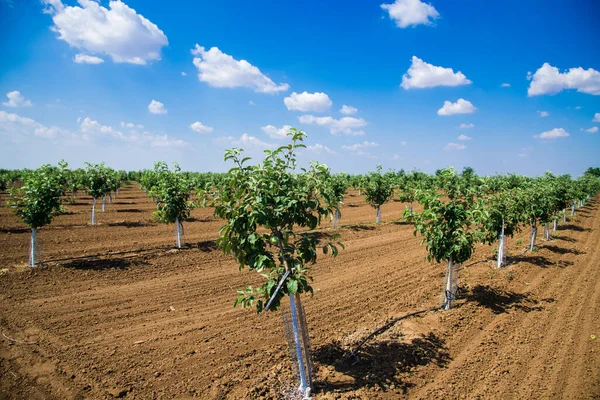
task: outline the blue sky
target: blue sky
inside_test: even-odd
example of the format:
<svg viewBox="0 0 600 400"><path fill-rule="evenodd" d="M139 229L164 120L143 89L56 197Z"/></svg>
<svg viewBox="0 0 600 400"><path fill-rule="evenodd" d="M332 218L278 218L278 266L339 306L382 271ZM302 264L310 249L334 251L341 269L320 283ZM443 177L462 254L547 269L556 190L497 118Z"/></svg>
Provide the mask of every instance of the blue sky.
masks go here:
<svg viewBox="0 0 600 400"><path fill-rule="evenodd" d="M75 168L87 161L105 163L120 170L150 168L155 160L176 161L186 170L223 171L229 167L222 161L224 148L241 147L258 160L263 150L287 142L281 135L289 125L308 132L302 163L314 160L326 163L336 172L364 173L381 163L385 168L431 171L450 165L471 166L481 174L512 172L533 175L548 171L580 175L588 166L598 166L600 147L600 57L597 40L600 35L600 6L593 0L554 1L403 0L373 1L232 2L194 1L175 3L134 0L118 1L0 0L0 54L0 168L35 167L65 159Z"/></svg>

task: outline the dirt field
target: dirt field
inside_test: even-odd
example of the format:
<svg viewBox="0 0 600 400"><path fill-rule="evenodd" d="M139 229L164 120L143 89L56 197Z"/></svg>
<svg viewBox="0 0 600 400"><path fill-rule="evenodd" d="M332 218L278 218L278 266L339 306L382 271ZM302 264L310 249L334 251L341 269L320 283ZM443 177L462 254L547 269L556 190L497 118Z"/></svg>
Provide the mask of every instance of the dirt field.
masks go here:
<svg viewBox="0 0 600 400"><path fill-rule="evenodd" d="M195 209L192 221L184 224L187 249L174 250L174 227L151 222L152 202L133 185L126 187L104 213L97 212L97 226L89 226L91 198L80 197L70 211L39 231L45 265L34 270L26 268L29 232L5 207L0 213L0 399L200 398L204 399L281 398L284 390L293 387L293 376L279 312L261 314L231 306L238 288L261 282L258 273L239 272L236 263L213 245L222 222L214 218L210 209ZM313 269L315 297L303 297L313 349L316 381L314 399L400 399L600 399L600 206L597 198L566 224L561 223L553 241L538 240L539 252L522 254L527 242L527 231L508 241L510 265L501 271L493 267L491 247L479 246L472 261L484 261L463 266L460 278L461 296L453 310L430 312L398 322L366 344L355 360L346 355L366 336L391 320L407 313L439 305L444 266L425 261L425 252L411 226L399 221L405 204L395 202L382 206L382 224L374 225L375 212L353 191L342 210L341 235L346 248L336 259L323 255ZM325 234L332 232L329 221L321 227Z"/></svg>

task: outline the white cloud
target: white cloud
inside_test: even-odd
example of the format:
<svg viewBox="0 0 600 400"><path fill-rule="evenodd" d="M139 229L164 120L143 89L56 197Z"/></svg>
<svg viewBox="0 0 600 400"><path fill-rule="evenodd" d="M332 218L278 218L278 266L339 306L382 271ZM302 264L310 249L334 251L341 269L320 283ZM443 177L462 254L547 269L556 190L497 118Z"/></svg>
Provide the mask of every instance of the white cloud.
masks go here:
<svg viewBox="0 0 600 400"><path fill-rule="evenodd" d="M89 117L86 117L82 119L78 118L78 121L80 121L80 129L83 134L84 139L90 139L94 137L103 136L110 136L114 138L120 139L124 139L125 135L121 132L109 126L103 125L97 121L93 120Z"/></svg>
<svg viewBox="0 0 600 400"><path fill-rule="evenodd" d="M593 117L592 122L596 122L600 123L600 113L595 113L594 118Z"/></svg>
<svg viewBox="0 0 600 400"><path fill-rule="evenodd" d="M361 118L347 117L336 119L330 116L324 117L316 117L312 115L303 115L299 117L299 122L305 124L315 124L321 126L327 126L332 134L343 134L351 136L356 136L365 135L364 131L358 129L365 127L367 124L365 120Z"/></svg>
<svg viewBox="0 0 600 400"><path fill-rule="evenodd" d="M256 105L256 103L254 101L250 100L249 103L251 105Z"/></svg>
<svg viewBox="0 0 600 400"><path fill-rule="evenodd" d="M574 108L575 110L579 110L583 107L579 106L575 106Z"/></svg>
<svg viewBox="0 0 600 400"><path fill-rule="evenodd" d="M211 133L213 130L213 128L208 126L203 125L201 122L197 121L188 126L194 131L200 133Z"/></svg>
<svg viewBox="0 0 600 400"><path fill-rule="evenodd" d="M382 4L381 8L387 11L391 19L395 21L397 27L401 28L405 28L409 26L415 26L420 24L431 25L435 19L439 17L439 12L431 5L418 0L397 0L391 4Z"/></svg>
<svg viewBox="0 0 600 400"><path fill-rule="evenodd" d="M502 83L500 86L504 88L507 87L511 87L511 84L507 83Z"/></svg>
<svg viewBox="0 0 600 400"><path fill-rule="evenodd" d="M185 72L181 72L181 76L187 76L187 73Z"/></svg>
<svg viewBox="0 0 600 400"><path fill-rule="evenodd" d="M571 135L562 128L556 128L549 131L544 132L538 135L534 135L534 138L539 139L552 139L568 137Z"/></svg>
<svg viewBox="0 0 600 400"><path fill-rule="evenodd" d="M168 40L164 33L153 23L119 0L110 1L109 5L110 9L101 6L98 2L90 0L79 0L80 6L64 6L60 0L41 0L47 5L46 12L52 14L54 25L52 29L59 34L59 39L65 41L71 46L90 53L105 54L111 57L114 62L120 63L145 64L150 61L161 60L161 47L168 45Z"/></svg>
<svg viewBox="0 0 600 400"><path fill-rule="evenodd" d="M129 122L128 123L121 121L120 124L121 128L127 128L131 129L140 130L144 129L144 126L140 124L136 124Z"/></svg>
<svg viewBox="0 0 600 400"><path fill-rule="evenodd" d="M288 133L292 127L289 125L285 125L281 128L279 128L279 129L272 125L268 125L260 128L265 133L270 137L274 139L281 139L286 138Z"/></svg>
<svg viewBox="0 0 600 400"><path fill-rule="evenodd" d="M87 55L82 53L78 53L80 54L76 54L73 60L75 63L84 64L98 64L105 63L103 59L99 57Z"/></svg>
<svg viewBox="0 0 600 400"><path fill-rule="evenodd" d="M458 151L466 149L466 147L464 144L448 143L444 148L444 150L448 151L452 151L454 150Z"/></svg>
<svg viewBox="0 0 600 400"><path fill-rule="evenodd" d="M526 153L519 153L518 156L520 158L528 158L528 154Z"/></svg>
<svg viewBox="0 0 600 400"><path fill-rule="evenodd" d="M104 138L114 139L125 142L133 146L167 147L182 147L188 144L182 140L172 139L167 135L156 135L146 131L140 133L135 129L143 129L143 125L121 122L121 126L132 129L128 134L126 134L110 126L104 125L95 120L93 120L89 117L84 118L77 118L80 125L80 129L84 140L92 141Z"/></svg>
<svg viewBox="0 0 600 400"><path fill-rule="evenodd" d="M438 110L437 114L441 116L449 116L457 114L469 114L473 113L476 109L471 102L470 102L461 98L455 103L449 101L445 101L443 107Z"/></svg>
<svg viewBox="0 0 600 400"><path fill-rule="evenodd" d="M466 124L465 123L461 123L459 126L459 128L464 129L469 129L474 127L474 124L470 123Z"/></svg>
<svg viewBox="0 0 600 400"><path fill-rule="evenodd" d="M539 116L543 118L544 117L548 117L550 114L548 112L544 111L538 111L536 112L540 115Z"/></svg>
<svg viewBox="0 0 600 400"><path fill-rule="evenodd" d="M337 154L337 153L326 146L318 143L314 145L308 145L306 148L307 151L319 154L324 153L333 154Z"/></svg>
<svg viewBox="0 0 600 400"><path fill-rule="evenodd" d="M54 126L48 127L32 119L20 116L16 114L0 111L0 133L8 135L12 135L35 136L50 139L55 138L60 135L67 137L71 137L74 135L67 130L59 128Z"/></svg>
<svg viewBox="0 0 600 400"><path fill-rule="evenodd" d="M25 107L32 106L32 105L31 101L27 100L25 100L24 96L18 91L12 91L5 94L8 99L7 103L6 101L1 104L8 107Z"/></svg>
<svg viewBox="0 0 600 400"><path fill-rule="evenodd" d="M151 113L156 114L167 114L168 110L164 108L164 104L158 101L154 100L153 99L149 105L148 104L148 109Z"/></svg>
<svg viewBox="0 0 600 400"><path fill-rule="evenodd" d="M354 107L346 105L343 105L341 109L339 110L340 112L341 113L345 115L350 115L354 114L358 112L358 109Z"/></svg>
<svg viewBox="0 0 600 400"><path fill-rule="evenodd" d="M259 93L276 93L289 90L288 83L276 85L270 78L265 75L255 66L244 60L236 60L231 56L214 47L207 51L203 47L196 44L195 48L190 51L194 56L193 63L198 70L198 77L200 81L205 82L214 87L227 88L247 87Z"/></svg>
<svg viewBox="0 0 600 400"><path fill-rule="evenodd" d="M567 72L561 73L558 68L552 66L548 63L544 63L533 75L528 75L528 79L532 80L528 92L528 96L532 96L548 94L550 95L558 93L563 90L571 89L575 89L579 92L595 95L600 95L600 72L590 68L586 70L580 67L576 68L570 68Z"/></svg>
<svg viewBox="0 0 600 400"><path fill-rule="evenodd" d="M292 111L313 112L325 112L331 107L332 103L328 95L322 92L316 92L312 94L305 91L300 94L294 92L283 100L288 110Z"/></svg>
<svg viewBox="0 0 600 400"><path fill-rule="evenodd" d="M397 154L393 154L393 156L389 159L393 161L395 160L399 160L400 158L401 157Z"/></svg>
<svg viewBox="0 0 600 400"><path fill-rule="evenodd" d="M599 128L595 126L594 127L587 129L583 129L583 128L580 130L590 133L597 133L599 130Z"/></svg>
<svg viewBox="0 0 600 400"><path fill-rule="evenodd" d="M462 134L458 136L457 139L462 141L471 140L472 138L466 135L462 135Z"/></svg>
<svg viewBox="0 0 600 400"><path fill-rule="evenodd" d="M403 75L400 86L406 90L414 88L428 88L440 86L458 86L472 83L463 73L459 71L455 73L452 68L446 68L429 64L413 55L411 65L406 74Z"/></svg>
<svg viewBox="0 0 600 400"><path fill-rule="evenodd" d="M379 144L374 142L372 142L364 141L363 143L359 143L352 145L344 145L341 147L345 150L354 151L360 150L358 149L370 148L379 146Z"/></svg>
<svg viewBox="0 0 600 400"><path fill-rule="evenodd" d="M402 141L401 144L402 146L406 146L407 145L407 141Z"/></svg>
<svg viewBox="0 0 600 400"><path fill-rule="evenodd" d="M270 143L264 142L253 136L251 136L245 133L238 139L231 136L217 138L214 140L218 143L224 144L228 146L242 146L246 148L253 149L266 149L275 147L275 145Z"/></svg>

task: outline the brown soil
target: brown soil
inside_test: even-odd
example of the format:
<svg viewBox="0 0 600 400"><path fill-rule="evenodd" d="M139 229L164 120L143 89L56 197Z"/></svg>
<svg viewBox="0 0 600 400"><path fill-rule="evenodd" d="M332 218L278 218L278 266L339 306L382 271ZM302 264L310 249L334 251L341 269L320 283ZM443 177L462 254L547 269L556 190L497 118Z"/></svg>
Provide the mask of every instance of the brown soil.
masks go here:
<svg viewBox="0 0 600 400"><path fill-rule="evenodd" d="M151 222L152 203L135 186L127 186L105 213L97 212L98 226L89 226L91 200L84 196L37 234L42 241L44 265L34 269L26 268L29 232L6 208L0 208L0 399L167 398L280 398L295 385L279 312L256 315L255 311L231 307L238 288L261 282L258 274L238 271L236 263L217 249L214 243L222 222L214 218L210 209L194 209L192 221L185 224L187 249L174 250L174 227ZM410 312L439 305L444 266L424 261L426 253L412 227L399 219L405 204L393 202L382 207L383 224L375 225L375 210L364 203L364 198L351 191L342 210L342 239L347 248L335 259L323 255L313 269L315 296L304 297L315 366L315 399L385 398L586 399L600 398L600 211L598 199L579 211L576 218L560 226L553 241L538 240L539 252L522 254L527 240L527 231L508 241L510 266L499 271L493 265L490 246L479 246L472 260L484 260L463 267L460 280L461 295L452 311L434 311L400 321L366 343L355 359L347 355L366 336L393 319ZM332 233L329 221L321 230Z"/></svg>

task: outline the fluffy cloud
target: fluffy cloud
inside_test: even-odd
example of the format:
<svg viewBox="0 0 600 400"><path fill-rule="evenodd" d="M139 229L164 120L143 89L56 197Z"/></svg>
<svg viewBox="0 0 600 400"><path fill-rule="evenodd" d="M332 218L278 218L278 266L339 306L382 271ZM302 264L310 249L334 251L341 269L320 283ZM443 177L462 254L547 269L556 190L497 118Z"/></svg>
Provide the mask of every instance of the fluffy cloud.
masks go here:
<svg viewBox="0 0 600 400"><path fill-rule="evenodd" d="M84 64L99 64L104 63L104 59L94 56L87 55L82 53L80 53L76 55L75 56L73 60L75 63Z"/></svg>
<svg viewBox="0 0 600 400"><path fill-rule="evenodd" d="M55 138L60 135L67 137L73 136L73 134L67 130L56 127L48 127L32 119L20 116L13 113L8 113L4 111L0 111L0 133L8 135L12 135L35 136L50 139Z"/></svg>
<svg viewBox="0 0 600 400"><path fill-rule="evenodd" d="M333 154L337 154L337 153L326 146L318 143L316 144L307 146L306 149L307 151L318 154L324 153Z"/></svg>
<svg viewBox="0 0 600 400"><path fill-rule="evenodd" d="M358 149L370 148L379 146L379 144L374 142L372 142L364 141L363 143L359 143L352 145L344 145L341 147L345 150L354 151L360 150Z"/></svg>
<svg viewBox="0 0 600 400"><path fill-rule="evenodd" d="M105 54L111 57L114 62L120 63L145 64L150 61L161 60L161 47L168 45L168 40L164 33L153 23L119 0L109 1L110 10L101 6L98 2L90 0L78 0L80 6L66 6L59 0L41 0L47 5L46 12L52 14L54 25L52 29L59 34L59 39L65 41L71 46L85 51L89 53Z"/></svg>
<svg viewBox="0 0 600 400"><path fill-rule="evenodd" d="M245 133L237 139L231 136L218 138L214 141L223 145L232 146L238 146L251 149L266 149L275 147L275 145L270 143L264 142L253 136L252 136Z"/></svg>
<svg viewBox="0 0 600 400"><path fill-rule="evenodd" d="M194 131L200 133L211 133L213 130L213 128L208 126L203 125L201 122L197 121L188 126Z"/></svg>
<svg viewBox="0 0 600 400"><path fill-rule="evenodd" d="M279 128L279 129L272 125L268 125L260 128L265 133L270 137L274 139L282 139L287 137L287 133L289 132L292 127L289 125L285 125L281 128Z"/></svg>
<svg viewBox="0 0 600 400"><path fill-rule="evenodd" d="M458 151L466 149L466 147L464 144L448 143L444 148L444 150L449 151L454 151L454 150Z"/></svg>
<svg viewBox="0 0 600 400"><path fill-rule="evenodd" d="M164 108L164 104L158 101L154 100L153 99L149 105L148 104L148 109L151 113L156 114L167 114L168 110Z"/></svg>
<svg viewBox="0 0 600 400"><path fill-rule="evenodd" d="M6 101L1 104L8 107L25 107L32 106L32 105L31 101L27 100L25 100L24 96L18 91L12 91L5 94L8 99L7 103Z"/></svg>
<svg viewBox="0 0 600 400"><path fill-rule="evenodd" d="M465 123L461 123L459 126L459 128L464 129L469 129L474 127L474 124L470 123L466 124Z"/></svg>
<svg viewBox="0 0 600 400"><path fill-rule="evenodd" d="M599 130L599 128L595 126L594 127L587 129L583 129L583 128L580 130L590 133L597 133Z"/></svg>
<svg viewBox="0 0 600 400"><path fill-rule="evenodd" d="M400 86L406 90L414 88L429 88L439 86L458 86L472 83L463 73L459 71L455 73L452 68L446 68L429 64L413 55L411 65L406 74L403 75Z"/></svg>
<svg viewBox="0 0 600 400"><path fill-rule="evenodd" d="M544 117L548 117L550 114L548 112L544 111L538 111L536 112L540 115L539 116L543 118Z"/></svg>
<svg viewBox="0 0 600 400"><path fill-rule="evenodd" d="M596 122L600 123L600 113L595 113L594 117L592 121L592 122Z"/></svg>
<svg viewBox="0 0 600 400"><path fill-rule="evenodd" d="M415 26L420 24L431 25L435 19L439 17L439 12L431 5L418 0L397 0L391 4L382 4L381 8L387 11L391 19L395 21L398 28L405 28L409 26Z"/></svg>
<svg viewBox="0 0 600 400"><path fill-rule="evenodd" d="M472 138L466 135L461 134L461 135L458 136L457 139L462 141L471 140Z"/></svg>
<svg viewBox="0 0 600 400"><path fill-rule="evenodd" d="M339 110L340 112L341 113L345 115L352 115L358 112L358 109L354 107L346 105L343 105L341 109Z"/></svg>
<svg viewBox="0 0 600 400"><path fill-rule="evenodd" d="M316 117L312 115L303 115L299 117L299 122L305 124L314 124L328 127L332 134L343 134L351 136L358 136L366 134L361 130L356 130L366 126L367 124L365 120L361 118L347 117L336 119L330 116L324 117Z"/></svg>
<svg viewBox="0 0 600 400"><path fill-rule="evenodd" d="M512 86L508 83L503 83L499 86L504 88L508 87L510 87Z"/></svg>
<svg viewBox="0 0 600 400"><path fill-rule="evenodd" d="M571 135L562 128L556 128L549 131L544 132L538 135L534 135L534 138L539 139L552 139L568 137Z"/></svg>
<svg viewBox="0 0 600 400"><path fill-rule="evenodd" d="M276 93L289 90L288 83L276 85L270 78L265 75L255 66L244 60L236 60L231 56L214 47L207 51L203 47L196 44L195 48L190 51L194 56L193 63L198 70L198 76L200 81L205 82L214 87L227 88L247 87L259 93Z"/></svg>
<svg viewBox="0 0 600 400"><path fill-rule="evenodd" d="M457 114L469 114L473 113L476 109L472 104L472 103L461 98L455 103L449 101L445 101L443 107L438 110L437 114L441 116L449 116Z"/></svg>
<svg viewBox="0 0 600 400"><path fill-rule="evenodd" d="M120 124L121 128L126 128L140 130L144 129L144 126L140 124L135 124L130 122L128 123L122 121Z"/></svg>
<svg viewBox="0 0 600 400"><path fill-rule="evenodd" d="M181 76L187 76L187 73L185 72L181 72Z"/></svg>
<svg viewBox="0 0 600 400"><path fill-rule="evenodd" d="M558 68L552 66L548 63L544 63L532 76L529 72L528 77L531 81L530 87L528 89L528 96L532 96L548 94L551 95L567 89L575 89L579 92L595 95L600 95L600 72L590 68L586 70L580 67L576 68L570 68L567 72L561 73Z"/></svg>
<svg viewBox="0 0 600 400"><path fill-rule="evenodd" d="M130 132L126 134L110 126L104 125L88 117L78 119L83 140L93 141L99 139L115 139L129 144L135 146L166 147L182 147L188 144L182 140L172 139L167 135L156 135L146 131L140 133L138 130L143 129L143 125L121 122L122 127L131 128Z"/></svg>
<svg viewBox="0 0 600 400"><path fill-rule="evenodd" d="M322 92L316 92L312 94L305 91L300 94L294 92L283 100L288 110L292 111L313 112L325 112L331 107L332 103L328 95Z"/></svg>

